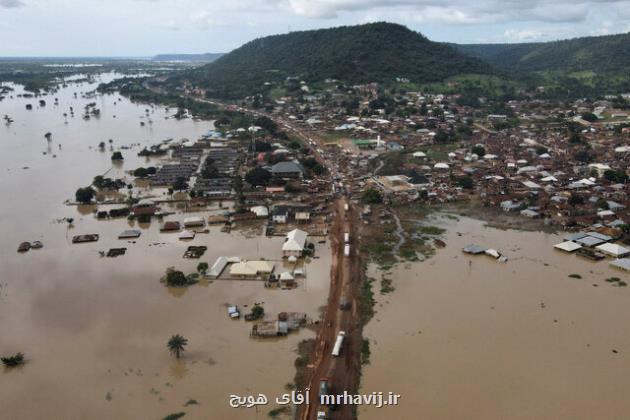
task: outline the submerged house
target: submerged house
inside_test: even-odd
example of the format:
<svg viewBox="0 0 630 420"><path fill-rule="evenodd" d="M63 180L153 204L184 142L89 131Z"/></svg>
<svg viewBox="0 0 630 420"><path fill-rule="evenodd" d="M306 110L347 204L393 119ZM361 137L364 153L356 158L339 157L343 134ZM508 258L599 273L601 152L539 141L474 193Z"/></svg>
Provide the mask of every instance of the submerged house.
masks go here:
<svg viewBox="0 0 630 420"><path fill-rule="evenodd" d="M282 247L283 257L292 257L290 256L298 257L302 256L304 251L306 248L307 237L307 233L298 229L294 229L287 234L286 240Z"/></svg>
<svg viewBox="0 0 630 420"><path fill-rule="evenodd" d="M230 276L245 279L254 279L260 276L268 276L273 272L275 267L273 263L265 260L260 260L256 261L241 261L234 264L230 267Z"/></svg>

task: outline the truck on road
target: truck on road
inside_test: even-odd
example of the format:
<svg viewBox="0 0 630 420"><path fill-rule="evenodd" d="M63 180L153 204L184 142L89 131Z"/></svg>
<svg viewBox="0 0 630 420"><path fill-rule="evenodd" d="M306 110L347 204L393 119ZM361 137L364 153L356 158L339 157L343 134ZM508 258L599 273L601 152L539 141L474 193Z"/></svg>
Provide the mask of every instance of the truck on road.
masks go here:
<svg viewBox="0 0 630 420"><path fill-rule="evenodd" d="M345 331L340 331L337 337L331 354L334 356L339 356L344 339L345 335Z"/></svg>

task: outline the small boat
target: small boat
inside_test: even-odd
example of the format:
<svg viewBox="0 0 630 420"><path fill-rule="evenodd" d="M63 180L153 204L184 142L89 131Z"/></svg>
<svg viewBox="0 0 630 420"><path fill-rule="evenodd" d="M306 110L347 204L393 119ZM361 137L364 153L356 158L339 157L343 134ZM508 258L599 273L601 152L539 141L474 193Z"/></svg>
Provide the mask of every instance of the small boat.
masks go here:
<svg viewBox="0 0 630 420"><path fill-rule="evenodd" d="M31 244L28 242L23 242L18 246L18 250L17 251L21 253L26 252L31 249Z"/></svg>
<svg viewBox="0 0 630 420"><path fill-rule="evenodd" d="M32 249L39 249L43 248L43 243L40 241L33 241L30 245Z"/></svg>

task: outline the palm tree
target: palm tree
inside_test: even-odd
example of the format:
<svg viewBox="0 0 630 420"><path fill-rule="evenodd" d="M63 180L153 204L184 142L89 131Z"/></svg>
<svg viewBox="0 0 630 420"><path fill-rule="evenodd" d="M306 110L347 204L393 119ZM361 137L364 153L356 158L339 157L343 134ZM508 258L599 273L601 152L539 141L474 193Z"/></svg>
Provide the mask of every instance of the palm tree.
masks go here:
<svg viewBox="0 0 630 420"><path fill-rule="evenodd" d="M185 347L188 343L188 340L182 336L178 334L172 336L169 340L167 344L169 351L173 354L179 359Z"/></svg>

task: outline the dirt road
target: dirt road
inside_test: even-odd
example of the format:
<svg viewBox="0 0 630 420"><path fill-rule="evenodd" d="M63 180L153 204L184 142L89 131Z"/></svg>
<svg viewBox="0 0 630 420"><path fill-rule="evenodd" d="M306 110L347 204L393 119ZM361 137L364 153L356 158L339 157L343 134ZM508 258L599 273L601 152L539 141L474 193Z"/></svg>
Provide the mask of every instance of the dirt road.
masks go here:
<svg viewBox="0 0 630 420"><path fill-rule="evenodd" d="M317 337L309 382L311 402L299 408L297 419L316 419L318 410L328 410L319 406L319 384L322 379L328 379L330 394L340 394L347 390L350 394L358 389L360 366L361 336L358 308L358 289L362 273L360 259L357 249L359 243L356 220L357 216L355 211L351 206L347 212L344 207L348 202L344 197L335 201L335 217L331 233L333 253L333 263L331 269L331 283L329 297ZM354 419L354 414L351 406L341 406L328 414L330 419ZM337 335L341 330L346 333L340 356L336 357L331 354ZM350 233L350 257L344 256L344 233ZM342 310L339 305L343 299L352 305L349 310Z"/></svg>

